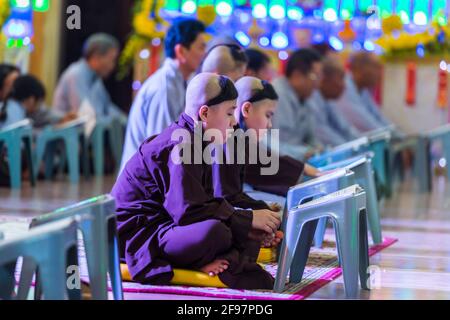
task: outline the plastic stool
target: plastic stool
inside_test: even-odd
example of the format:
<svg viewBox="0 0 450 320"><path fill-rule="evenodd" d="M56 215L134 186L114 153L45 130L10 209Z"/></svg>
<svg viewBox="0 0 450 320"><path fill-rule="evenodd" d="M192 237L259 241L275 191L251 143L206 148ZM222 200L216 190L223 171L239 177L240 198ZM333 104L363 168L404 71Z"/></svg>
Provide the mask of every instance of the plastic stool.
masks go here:
<svg viewBox="0 0 450 320"><path fill-rule="evenodd" d="M22 167L22 141L26 155L29 171L30 169L30 178L32 186L35 186L36 179L35 178L35 170L32 153L32 128L30 119L26 119L6 127L0 131L0 151L3 144L6 148L8 153L8 162L11 188L20 190L22 181L21 179Z"/></svg>
<svg viewBox="0 0 450 320"><path fill-rule="evenodd" d="M42 291L46 300L81 299L81 294L79 289L72 289L68 294L67 283L67 267L71 265L78 265L77 258L77 223L72 219L66 219L61 221L49 224L32 230L27 234L23 236L0 241L0 298L7 299L14 299L15 276L14 274L16 262L19 257L26 257L28 262L23 271L31 273L38 268L41 278ZM31 285L31 281L25 283L20 280L19 285L22 289L22 297L27 297Z"/></svg>
<svg viewBox="0 0 450 320"><path fill-rule="evenodd" d="M348 298L356 298L358 291L358 273L360 278L362 288L367 289L368 274L367 269L369 265L367 230L365 211L365 192L356 185L343 190L293 208L288 214L286 232L280 256L274 290L281 293L284 289L287 275L290 269L290 282L297 283L301 282L318 220L325 217L333 220L335 228L338 249L343 271L345 291Z"/></svg>
<svg viewBox="0 0 450 320"><path fill-rule="evenodd" d="M80 216L78 227L82 231L91 289L93 299L100 300L108 300L107 273L109 272L115 300L123 300L122 282L120 270L120 261L118 247L118 240L116 226L115 201L110 195L106 195L90 199L70 207L61 209L54 212L37 218L32 221L31 228L69 217ZM29 279L33 275L28 275Z"/></svg>

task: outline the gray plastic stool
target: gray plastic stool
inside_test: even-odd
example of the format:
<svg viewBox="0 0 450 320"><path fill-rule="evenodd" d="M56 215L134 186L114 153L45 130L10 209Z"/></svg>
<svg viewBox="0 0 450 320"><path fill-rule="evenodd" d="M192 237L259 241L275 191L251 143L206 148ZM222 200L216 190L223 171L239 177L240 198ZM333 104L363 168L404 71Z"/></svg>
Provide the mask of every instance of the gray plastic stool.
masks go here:
<svg viewBox="0 0 450 320"><path fill-rule="evenodd" d="M28 270L38 267L41 275L41 279L42 291L45 299L50 300L81 299L81 295L79 289L74 289L68 294L67 279L67 267L71 265L78 265L77 256L77 223L72 219L66 219L34 229L22 236L0 241L0 299L15 299L14 293L15 283L15 272L16 262L19 257L26 257L28 261ZM25 298L27 297L31 283L27 283ZM23 291L26 285L19 283Z"/></svg>
<svg viewBox="0 0 450 320"><path fill-rule="evenodd" d="M358 274L363 289L368 289L367 283L368 279L367 269L369 265L367 230L367 224L365 212L366 201L364 192L357 184L338 192L301 205L290 210L287 219L286 230L278 265L278 270L274 290L282 293L287 275L290 269L290 282L300 283L302 279L318 220L325 217L333 220L335 228L338 249L343 271L345 291L348 298L356 298L358 293Z"/></svg>
<svg viewBox="0 0 450 320"><path fill-rule="evenodd" d="M365 155L346 160L320 169L324 171L333 170L337 168L344 168L354 172L356 181L366 192L367 206L367 212L369 227L374 244L379 244L383 242L382 235L379 207L372 163L372 158L370 153ZM325 233L326 223L322 223L318 229L315 241L316 246L321 247Z"/></svg>
<svg viewBox="0 0 450 320"><path fill-rule="evenodd" d="M93 299L98 300L108 300L107 275L109 271L114 298L119 301L123 299L122 281L120 269L120 261L118 247L118 241L116 225L115 204L114 198L108 195L105 195L87 200L76 205L58 210L54 212L34 219L31 224L31 228L69 217L78 216L82 216L77 226L82 231L91 289ZM32 278L32 275L27 275L28 280ZM36 296L39 299L39 289Z"/></svg>

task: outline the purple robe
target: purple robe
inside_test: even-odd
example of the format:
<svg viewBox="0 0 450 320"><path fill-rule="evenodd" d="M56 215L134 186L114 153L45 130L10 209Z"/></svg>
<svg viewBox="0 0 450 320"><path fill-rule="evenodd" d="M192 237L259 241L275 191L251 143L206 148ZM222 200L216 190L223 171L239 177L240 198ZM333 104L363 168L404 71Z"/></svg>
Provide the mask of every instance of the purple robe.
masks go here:
<svg viewBox="0 0 450 320"><path fill-rule="evenodd" d="M126 262L134 281L149 284L168 284L173 276L173 268L198 269L217 259L227 259L230 263L229 269L220 275L220 279L231 288L244 289L271 289L274 279L256 263L261 243L250 240L248 236L251 229L253 216L252 211L236 209L223 198L213 196L212 165L202 164L178 164L173 162L171 155L173 149L179 145L181 141L172 141L172 135L175 130L184 129L188 131L194 142L194 121L183 113L177 121L159 135L146 140L126 165L111 193L116 198L119 240L122 261Z"/></svg>
<svg viewBox="0 0 450 320"><path fill-rule="evenodd" d="M249 154L250 150L249 145L251 142L242 134L236 134L235 139L234 164L214 165L214 177L215 195L227 199L233 206L246 209L251 209L256 210L269 208L265 202L255 200L248 195L243 190L243 186L245 182L256 190L274 194L286 197L289 188L298 184L304 170L304 163L296 160L288 156L279 156L279 169L277 173L269 176L260 174L262 169L270 165L263 165L258 157L255 163L251 163L249 159ZM246 150L245 157L245 163L241 164L238 163L237 150L238 146L243 144L237 143L237 139L245 139L245 146ZM271 155L271 150L264 150L265 154ZM268 148L261 144L257 148ZM234 130L241 129L239 125ZM259 149L256 149L257 153L259 156Z"/></svg>

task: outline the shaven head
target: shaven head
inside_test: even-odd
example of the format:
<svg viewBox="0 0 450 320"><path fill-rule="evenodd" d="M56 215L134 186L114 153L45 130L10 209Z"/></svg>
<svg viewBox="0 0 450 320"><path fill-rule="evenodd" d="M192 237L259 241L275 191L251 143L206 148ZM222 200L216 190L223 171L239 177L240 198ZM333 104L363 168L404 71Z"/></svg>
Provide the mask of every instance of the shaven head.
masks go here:
<svg viewBox="0 0 450 320"><path fill-rule="evenodd" d="M203 62L201 72L209 72L227 76L234 82L241 78L244 74L246 69L248 60L243 50L239 46L235 45L226 44L222 44L214 47L209 51Z"/></svg>
<svg viewBox="0 0 450 320"><path fill-rule="evenodd" d="M236 121L234 117L234 113L236 108L236 101L238 94L232 81L227 77L211 73L201 73L192 79L188 86L186 96L186 104L185 113L195 121L202 121L204 131L212 129L219 131L223 137L221 141L225 141L228 133L227 130L231 129L236 125Z"/></svg>
<svg viewBox="0 0 450 320"><path fill-rule="evenodd" d="M331 56L323 59L323 78L320 85L320 91L323 97L328 100L332 100L339 99L343 93L345 89L345 69L343 65L337 57Z"/></svg>
<svg viewBox="0 0 450 320"><path fill-rule="evenodd" d="M186 102L185 113L195 120L198 120L198 115L200 108L212 99L218 96L221 92L221 88L219 82L219 75L212 73L206 73L201 73L194 77L189 83L186 94Z"/></svg>
<svg viewBox="0 0 450 320"><path fill-rule="evenodd" d="M242 78L235 84L239 95L237 103L238 108L235 113L236 120L240 123L243 129L252 129L257 131L258 138L262 139L264 135L260 135L260 130L271 129L272 127L272 120L277 104L278 97L272 85L267 82L254 77L247 76Z"/></svg>
<svg viewBox="0 0 450 320"><path fill-rule="evenodd" d="M237 81L235 85L239 95L237 101L237 105L239 109L244 103L249 101L255 94L255 93L260 90L264 90L263 85L261 80L255 77L250 76L246 76Z"/></svg>
<svg viewBox="0 0 450 320"><path fill-rule="evenodd" d="M366 51L361 51L356 53L355 53L350 57L349 64L354 80L360 90L365 89L372 89L378 85L381 79L381 75L382 65L378 57L374 53Z"/></svg>

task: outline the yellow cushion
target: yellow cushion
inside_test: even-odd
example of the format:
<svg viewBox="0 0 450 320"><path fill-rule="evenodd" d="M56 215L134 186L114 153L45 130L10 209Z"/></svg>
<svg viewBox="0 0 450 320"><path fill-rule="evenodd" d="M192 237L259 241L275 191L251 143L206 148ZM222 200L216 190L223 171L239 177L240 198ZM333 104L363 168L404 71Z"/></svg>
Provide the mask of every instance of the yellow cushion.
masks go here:
<svg viewBox="0 0 450 320"><path fill-rule="evenodd" d="M270 263L275 261L276 257L276 250L272 248L261 248L257 261L259 263Z"/></svg>
<svg viewBox="0 0 450 320"><path fill-rule="evenodd" d="M174 269L174 276L171 281L171 284L176 285L188 286L197 287L206 287L227 288L227 286L222 282L218 276L212 277L202 272L189 270L178 269ZM273 249L262 248L259 254L258 259L258 263L269 263L274 261L275 254L275 250ZM121 272L123 281L131 282L132 278L129 272L128 266L125 264L121 264Z"/></svg>
<svg viewBox="0 0 450 320"><path fill-rule="evenodd" d="M218 276L212 277L202 272L187 270L178 269L174 269L174 276L171 281L171 284L175 285L179 285L197 287L206 287L227 288L227 286L220 280ZM124 281L132 282L132 278L129 272L128 266L125 264L121 264L121 270L123 282Z"/></svg>

